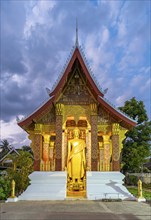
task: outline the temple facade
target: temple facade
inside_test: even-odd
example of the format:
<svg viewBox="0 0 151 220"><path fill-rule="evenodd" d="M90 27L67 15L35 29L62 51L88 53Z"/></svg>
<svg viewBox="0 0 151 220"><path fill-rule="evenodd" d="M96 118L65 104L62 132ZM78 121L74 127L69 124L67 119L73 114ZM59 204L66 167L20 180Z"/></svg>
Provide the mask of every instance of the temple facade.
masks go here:
<svg viewBox="0 0 151 220"><path fill-rule="evenodd" d="M79 138L84 140L86 146L85 150L86 164L86 171L120 171L122 143L125 137L125 133L134 126L136 125L136 122L121 112L105 99L104 94L97 84L88 67L80 47L77 43L74 48L62 75L53 90L49 92L49 98L44 104L30 115L17 123L18 125L28 133L34 155L34 171L65 171L67 168L68 142L73 139L73 131L76 126L80 131Z"/></svg>

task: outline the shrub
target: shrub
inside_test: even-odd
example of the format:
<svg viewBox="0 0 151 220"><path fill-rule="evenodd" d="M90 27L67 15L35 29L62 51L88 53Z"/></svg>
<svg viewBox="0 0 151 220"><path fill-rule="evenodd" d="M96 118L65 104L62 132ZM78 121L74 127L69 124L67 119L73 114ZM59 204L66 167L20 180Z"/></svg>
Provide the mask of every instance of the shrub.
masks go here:
<svg viewBox="0 0 151 220"><path fill-rule="evenodd" d="M127 185L130 185L137 186L138 182L138 177L133 175L130 175L126 176L126 177L125 181Z"/></svg>
<svg viewBox="0 0 151 220"><path fill-rule="evenodd" d="M8 198L11 192L11 183L10 179L6 176L0 176L0 200L4 200Z"/></svg>

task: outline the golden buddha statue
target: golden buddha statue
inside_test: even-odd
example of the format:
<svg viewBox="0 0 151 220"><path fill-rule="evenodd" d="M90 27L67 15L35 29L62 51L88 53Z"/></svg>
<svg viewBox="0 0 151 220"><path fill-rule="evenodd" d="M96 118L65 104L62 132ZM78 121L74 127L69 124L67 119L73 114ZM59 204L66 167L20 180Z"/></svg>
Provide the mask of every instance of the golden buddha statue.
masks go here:
<svg viewBox="0 0 151 220"><path fill-rule="evenodd" d="M79 138L80 130L77 128L75 128L73 132L74 134L74 138L68 141L68 153L67 164L68 180L69 186L70 184L69 190L76 190L76 191L85 189L84 188L84 181L86 165L85 150L86 145L84 140L80 139Z"/></svg>

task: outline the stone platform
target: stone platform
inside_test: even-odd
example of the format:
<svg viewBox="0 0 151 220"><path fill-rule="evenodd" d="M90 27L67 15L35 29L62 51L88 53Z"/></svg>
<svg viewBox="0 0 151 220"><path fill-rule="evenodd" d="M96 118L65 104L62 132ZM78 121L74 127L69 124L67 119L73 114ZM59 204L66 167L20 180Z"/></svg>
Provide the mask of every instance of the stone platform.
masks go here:
<svg viewBox="0 0 151 220"><path fill-rule="evenodd" d="M88 170L86 180L87 178L87 199L89 200L108 199L112 199L131 200L136 200L134 196L129 192L123 184L124 184L123 180L125 176L122 173L118 172L93 172L89 171Z"/></svg>
<svg viewBox="0 0 151 220"><path fill-rule="evenodd" d="M42 172L36 171L29 175L31 185L28 186L28 187L22 195L18 197L18 200L34 200L32 201L41 200L56 200L75 199L79 199L74 196L71 198L67 197L67 192L66 188L67 180L67 172L62 171L58 172L59 171L51 172ZM101 172L87 171L86 174L86 195L82 197L84 198L82 199L91 200L113 199L130 200L136 200L123 184L124 175L122 173L118 172Z"/></svg>
<svg viewBox="0 0 151 220"><path fill-rule="evenodd" d="M64 200L66 197L66 189L67 173L62 171L63 172L54 171L56 172L42 172L36 171L29 175L31 185L25 190L21 196L19 196L18 200Z"/></svg>

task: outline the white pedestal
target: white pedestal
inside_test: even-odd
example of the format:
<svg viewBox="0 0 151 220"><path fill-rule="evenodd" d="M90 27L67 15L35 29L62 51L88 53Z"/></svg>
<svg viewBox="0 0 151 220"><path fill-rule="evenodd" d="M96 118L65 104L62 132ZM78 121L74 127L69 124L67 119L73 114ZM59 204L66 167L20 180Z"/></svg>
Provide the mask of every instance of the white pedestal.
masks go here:
<svg viewBox="0 0 151 220"><path fill-rule="evenodd" d="M123 186L123 180L125 176L122 173L118 172L95 172L87 171L87 199L89 200L108 199L112 199L131 200L136 200L134 196L127 190L125 186Z"/></svg>
<svg viewBox="0 0 151 220"><path fill-rule="evenodd" d="M137 201L140 202L146 202L146 199L144 198L137 198Z"/></svg>
<svg viewBox="0 0 151 220"><path fill-rule="evenodd" d="M27 186L29 187L17 198L20 200L64 200L66 197L66 189L67 173L65 172L57 172L59 171L51 172L44 172L36 171L29 175L31 185Z"/></svg>
<svg viewBox="0 0 151 220"><path fill-rule="evenodd" d="M9 198L6 200L6 204L8 202L17 202L18 200L18 198L16 197L14 198Z"/></svg>

